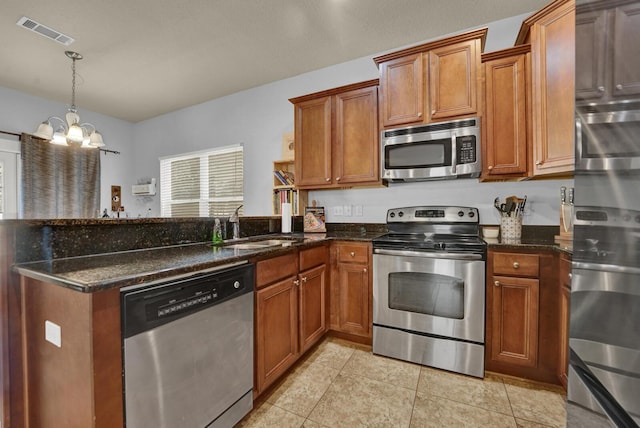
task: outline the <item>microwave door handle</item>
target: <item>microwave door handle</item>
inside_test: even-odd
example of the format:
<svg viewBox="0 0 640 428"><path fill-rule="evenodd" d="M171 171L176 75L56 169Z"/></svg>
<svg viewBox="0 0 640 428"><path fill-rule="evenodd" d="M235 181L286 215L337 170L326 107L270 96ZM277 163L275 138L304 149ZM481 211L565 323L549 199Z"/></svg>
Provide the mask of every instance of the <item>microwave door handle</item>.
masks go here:
<svg viewBox="0 0 640 428"><path fill-rule="evenodd" d="M583 151L582 140L582 122L579 116L576 116L575 124L576 154L576 160L579 164L582 160Z"/></svg>
<svg viewBox="0 0 640 428"><path fill-rule="evenodd" d="M451 164L452 162L451 170L451 174L454 175L456 174L457 156L457 137L455 132L453 132L451 137L452 149L452 157Z"/></svg>

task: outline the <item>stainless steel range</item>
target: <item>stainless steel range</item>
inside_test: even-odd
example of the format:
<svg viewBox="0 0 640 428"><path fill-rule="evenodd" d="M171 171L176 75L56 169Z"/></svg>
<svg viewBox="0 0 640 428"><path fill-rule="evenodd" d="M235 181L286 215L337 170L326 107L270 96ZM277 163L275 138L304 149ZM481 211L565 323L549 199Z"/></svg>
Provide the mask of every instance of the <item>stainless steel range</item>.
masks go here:
<svg viewBox="0 0 640 428"><path fill-rule="evenodd" d="M485 288L486 243L479 238L479 214L476 208L462 207L420 206L391 209L387 214L388 234L373 240L373 291L374 295L373 314L373 353L478 377L484 377Z"/></svg>

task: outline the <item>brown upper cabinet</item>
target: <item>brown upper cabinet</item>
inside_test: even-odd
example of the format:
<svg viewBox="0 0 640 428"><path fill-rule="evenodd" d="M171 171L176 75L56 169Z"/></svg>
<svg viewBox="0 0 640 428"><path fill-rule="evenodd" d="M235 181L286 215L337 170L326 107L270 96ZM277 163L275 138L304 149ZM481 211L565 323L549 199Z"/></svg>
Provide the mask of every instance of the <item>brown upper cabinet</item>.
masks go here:
<svg viewBox="0 0 640 428"><path fill-rule="evenodd" d="M480 55L484 46L487 32L485 28L387 54L374 58L380 72L380 123L384 128L441 121L449 119L480 114L479 103Z"/></svg>
<svg viewBox="0 0 640 428"><path fill-rule="evenodd" d="M376 79L290 99L295 108L295 165L296 187L303 189L319 189L358 186L381 185L379 161L378 102L378 79Z"/></svg>
<svg viewBox="0 0 640 428"><path fill-rule="evenodd" d="M636 1L632 4L616 3L616 7L611 8L611 1L597 1L578 5L576 12L576 37L590 42L580 43L576 52L576 61L582 64L593 64L593 67L585 67L576 69L576 96L578 100L607 102L623 99L627 96L640 93L640 58L638 54L637 42L640 38L640 7Z"/></svg>
<svg viewBox="0 0 640 428"><path fill-rule="evenodd" d="M483 166L481 180L500 180L525 178L529 175L530 147L527 136L527 126L530 121L530 110L528 101L530 97L530 45L523 45L482 55L485 86L484 97L485 104L482 130L483 134L482 155Z"/></svg>
<svg viewBox="0 0 640 428"><path fill-rule="evenodd" d="M532 97L531 136L533 152L532 176L564 176L571 175L574 169L574 121L575 19L575 0L556 0L525 20L518 35L516 44L531 43L531 73Z"/></svg>

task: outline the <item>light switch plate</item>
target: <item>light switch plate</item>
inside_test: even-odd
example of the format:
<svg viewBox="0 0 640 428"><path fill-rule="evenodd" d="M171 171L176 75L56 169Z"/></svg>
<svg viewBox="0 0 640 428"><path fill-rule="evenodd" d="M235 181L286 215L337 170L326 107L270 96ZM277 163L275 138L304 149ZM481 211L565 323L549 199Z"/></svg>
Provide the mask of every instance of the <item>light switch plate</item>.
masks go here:
<svg viewBox="0 0 640 428"><path fill-rule="evenodd" d="M363 206L361 205L355 205L354 208L354 216L360 217L363 216Z"/></svg>
<svg viewBox="0 0 640 428"><path fill-rule="evenodd" d="M343 209L344 215L350 217L352 214L352 206L350 205L344 205Z"/></svg>
<svg viewBox="0 0 640 428"><path fill-rule="evenodd" d="M336 216L342 216L343 214L343 207L341 206L335 206L333 209L333 214Z"/></svg>
<svg viewBox="0 0 640 428"><path fill-rule="evenodd" d="M46 320L45 323L45 340L53 344L58 347L61 347L61 327L53 322Z"/></svg>

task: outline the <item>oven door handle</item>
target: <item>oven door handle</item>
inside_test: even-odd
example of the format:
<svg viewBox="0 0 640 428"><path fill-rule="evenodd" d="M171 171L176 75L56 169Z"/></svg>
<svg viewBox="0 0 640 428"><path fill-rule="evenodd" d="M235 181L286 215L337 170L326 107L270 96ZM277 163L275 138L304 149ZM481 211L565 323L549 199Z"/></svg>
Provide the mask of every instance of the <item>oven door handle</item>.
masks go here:
<svg viewBox="0 0 640 428"><path fill-rule="evenodd" d="M404 250L373 249L374 254L394 256L405 256L425 258L450 259L459 260L482 260L484 257L480 254L456 253L438 252L428 252Z"/></svg>
<svg viewBox="0 0 640 428"><path fill-rule="evenodd" d="M575 261L572 264L572 269L577 269L597 271L606 272L627 274L640 275L640 268L634 267L623 266L611 264L588 263Z"/></svg>

